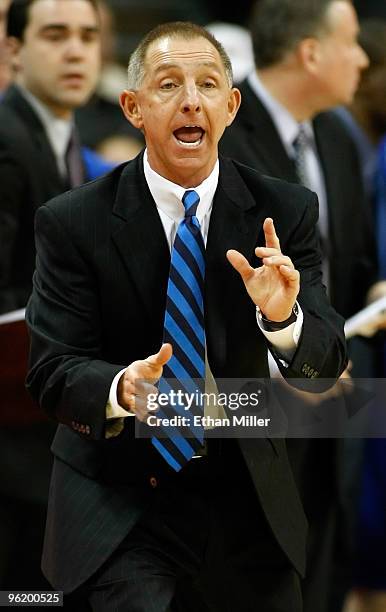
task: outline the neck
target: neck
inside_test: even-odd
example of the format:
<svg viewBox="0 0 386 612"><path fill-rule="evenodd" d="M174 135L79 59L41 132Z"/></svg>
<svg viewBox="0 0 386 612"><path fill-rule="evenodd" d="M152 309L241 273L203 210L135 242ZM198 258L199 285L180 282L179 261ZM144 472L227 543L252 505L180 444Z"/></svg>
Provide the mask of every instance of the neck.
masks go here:
<svg viewBox="0 0 386 612"><path fill-rule="evenodd" d="M151 151L147 147L147 158L150 168L159 175L169 181L186 189L194 189L200 185L209 177L213 170L217 160L217 156L212 165L203 167L193 168L190 169L182 166L180 168L174 164L173 167L161 166L154 162L154 161Z"/></svg>
<svg viewBox="0 0 386 612"><path fill-rule="evenodd" d="M54 103L52 100L42 97L36 93L26 86L21 77L16 79L16 83L26 92L36 100L40 105L44 106L47 111L53 116L58 119L69 121L72 119L73 114L73 110L66 107L66 108Z"/></svg>
<svg viewBox="0 0 386 612"><path fill-rule="evenodd" d="M300 73L298 69L292 68L291 64L283 63L267 68L258 70L258 76L266 89L299 123L313 118L316 112L307 79Z"/></svg>

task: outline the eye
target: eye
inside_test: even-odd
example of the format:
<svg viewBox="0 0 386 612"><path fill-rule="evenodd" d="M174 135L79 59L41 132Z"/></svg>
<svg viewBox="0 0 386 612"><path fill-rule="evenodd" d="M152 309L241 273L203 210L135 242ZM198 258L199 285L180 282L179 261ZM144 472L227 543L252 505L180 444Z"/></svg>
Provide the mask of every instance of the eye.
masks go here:
<svg viewBox="0 0 386 612"><path fill-rule="evenodd" d="M92 43L98 40L99 38L99 32L97 31L87 31L82 33L82 41L86 43Z"/></svg>
<svg viewBox="0 0 386 612"><path fill-rule="evenodd" d="M53 42L57 42L63 40L65 40L66 36L66 33L61 31L51 30L53 31L46 31L43 36L46 40Z"/></svg>
<svg viewBox="0 0 386 612"><path fill-rule="evenodd" d="M215 83L214 82L209 80L205 80L203 84L203 87L207 89L211 89L216 87Z"/></svg>
<svg viewBox="0 0 386 612"><path fill-rule="evenodd" d="M172 81L165 81L161 83L161 89L166 90L170 90L176 87L177 85Z"/></svg>

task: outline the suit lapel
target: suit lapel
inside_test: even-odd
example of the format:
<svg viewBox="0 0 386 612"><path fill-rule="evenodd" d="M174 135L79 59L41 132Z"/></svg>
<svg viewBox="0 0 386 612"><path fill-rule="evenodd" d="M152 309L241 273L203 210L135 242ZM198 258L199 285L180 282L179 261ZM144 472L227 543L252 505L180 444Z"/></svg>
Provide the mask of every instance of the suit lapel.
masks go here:
<svg viewBox="0 0 386 612"><path fill-rule="evenodd" d="M16 86L11 86L4 97L3 102L16 113L28 131L31 142L38 153L35 157L34 163L40 163L42 167L42 171L41 175L45 177L45 180L52 182L52 192L56 194L64 189L65 185L58 171L55 155L53 151L46 135L45 129L39 118L29 103L19 91Z"/></svg>
<svg viewBox="0 0 386 612"><path fill-rule="evenodd" d="M347 213L341 205L341 187L342 173L336 171L337 158L335 141L336 139L324 114L319 114L313 122L316 144L319 158L322 166L326 190L326 195L328 211L329 227L329 243L334 245L343 238L336 236L336 229L340 227L346 227L347 223L346 215Z"/></svg>
<svg viewBox="0 0 386 612"><path fill-rule="evenodd" d="M113 209L114 222L113 239L143 302L144 307L153 323L159 323L160 316L164 314L167 283L170 263L170 252L160 218L155 204L147 185L143 170L143 156L141 155L125 166L120 179Z"/></svg>
<svg viewBox="0 0 386 612"><path fill-rule="evenodd" d="M240 121L247 127L248 143L251 149L255 151L260 164L258 168L259 170L271 175L280 177L291 182L298 182L293 161L288 156L271 116L263 104L252 89L246 80L240 88L243 101L239 111L240 117Z"/></svg>

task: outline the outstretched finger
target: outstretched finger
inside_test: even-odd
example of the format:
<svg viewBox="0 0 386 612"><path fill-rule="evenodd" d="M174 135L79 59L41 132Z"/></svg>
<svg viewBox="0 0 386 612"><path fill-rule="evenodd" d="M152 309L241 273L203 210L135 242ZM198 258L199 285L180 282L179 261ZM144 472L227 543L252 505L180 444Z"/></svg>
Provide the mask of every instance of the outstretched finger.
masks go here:
<svg viewBox="0 0 386 612"><path fill-rule="evenodd" d="M266 247L280 250L280 242L275 229L273 219L269 217L265 219L263 226L264 233L265 235Z"/></svg>
<svg viewBox="0 0 386 612"><path fill-rule="evenodd" d="M250 276L254 273L254 269L250 265L246 258L242 254L237 251L232 249L227 251L226 255L228 260L234 268L241 276L244 282L246 282Z"/></svg>

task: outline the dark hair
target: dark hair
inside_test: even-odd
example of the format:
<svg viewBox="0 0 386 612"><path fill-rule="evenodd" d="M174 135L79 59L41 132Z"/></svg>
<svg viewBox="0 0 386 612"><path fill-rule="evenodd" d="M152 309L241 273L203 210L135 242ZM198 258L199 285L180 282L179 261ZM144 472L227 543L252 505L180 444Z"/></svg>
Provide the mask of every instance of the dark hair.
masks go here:
<svg viewBox="0 0 386 612"><path fill-rule="evenodd" d="M31 5L40 0L12 0L7 15L7 36L16 38L23 41L25 30L29 22L29 13ZM92 5L96 12L98 12L96 0L86 0Z"/></svg>
<svg viewBox="0 0 386 612"><path fill-rule="evenodd" d="M328 32L330 24L327 15L329 7L336 0L258 0L251 18L250 27L253 44L255 63L257 68L265 68L281 61L287 53L295 49L299 42L308 37L315 37ZM351 3L351 0L346 0Z"/></svg>
<svg viewBox="0 0 386 612"><path fill-rule="evenodd" d="M145 73L145 62L147 50L152 43L163 38L169 37L174 38L182 38L188 41L197 38L202 37L209 41L218 52L222 61L227 77L229 85L232 86L233 78L231 62L228 55L219 41L207 30L200 26L190 22L177 22L179 21L160 24L148 32L131 55L128 66L128 89L137 90L142 83Z"/></svg>

